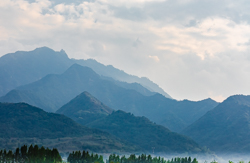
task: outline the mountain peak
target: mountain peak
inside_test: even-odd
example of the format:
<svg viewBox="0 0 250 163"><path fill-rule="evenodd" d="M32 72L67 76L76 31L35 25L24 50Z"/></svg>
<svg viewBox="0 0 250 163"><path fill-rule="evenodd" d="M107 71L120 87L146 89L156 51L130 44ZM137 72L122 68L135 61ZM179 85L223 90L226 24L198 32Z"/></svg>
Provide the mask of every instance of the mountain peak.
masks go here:
<svg viewBox="0 0 250 163"><path fill-rule="evenodd" d="M76 63L72 65L63 73L64 75L68 74L66 75L73 74L84 75L86 79L86 75L87 76L94 78L99 78L99 75L90 68L85 66L82 66Z"/></svg>
<svg viewBox="0 0 250 163"><path fill-rule="evenodd" d="M250 95L245 95L239 94L237 95L233 95L229 97L224 101L222 102L225 103L238 103L236 104L250 106Z"/></svg>
<svg viewBox="0 0 250 163"><path fill-rule="evenodd" d="M39 47L33 50L34 51L49 51L56 52L54 50L48 47L44 46L43 47Z"/></svg>
<svg viewBox="0 0 250 163"><path fill-rule="evenodd" d="M214 103L218 103L218 102L210 98L206 98L208 99L204 99L200 101L197 102L201 102Z"/></svg>
<svg viewBox="0 0 250 163"><path fill-rule="evenodd" d="M73 119L79 123L84 125L97 119L102 118L112 113L113 110L102 103L97 99L94 97L89 93L85 91L84 92L80 94L73 99L68 103L63 106L58 110L57 109L57 113L63 114Z"/></svg>
<svg viewBox="0 0 250 163"><path fill-rule="evenodd" d="M75 63L69 67L68 70L85 70L83 69L87 70L95 72L90 68L85 66L82 66L76 63Z"/></svg>
<svg viewBox="0 0 250 163"><path fill-rule="evenodd" d="M224 101L203 116L184 130L183 133L189 136L202 145L206 146L215 151L232 152L238 151L243 152L247 152L250 148L249 138L250 136L250 115L250 96L240 95L234 95L229 97ZM244 148L241 147L244 146Z"/></svg>

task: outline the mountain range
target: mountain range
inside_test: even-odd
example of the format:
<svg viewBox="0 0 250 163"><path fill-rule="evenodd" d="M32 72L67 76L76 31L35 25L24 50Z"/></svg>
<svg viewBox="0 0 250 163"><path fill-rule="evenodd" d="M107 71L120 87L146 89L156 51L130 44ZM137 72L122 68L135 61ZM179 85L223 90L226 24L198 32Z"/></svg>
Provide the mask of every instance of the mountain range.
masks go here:
<svg viewBox="0 0 250 163"><path fill-rule="evenodd" d="M202 145L207 147L212 150L218 152L244 152L248 153L250 150L250 96L239 95L235 95L228 98L212 110L208 112L198 120L185 129L182 133L189 136Z"/></svg>
<svg viewBox="0 0 250 163"><path fill-rule="evenodd" d="M67 55L64 50L57 52L49 48L45 47L41 47L36 49L32 51L24 52L26 51L18 51L14 53L10 53L5 55L0 58L0 78L1 76L0 85L0 96L4 95L11 90L19 86L31 83L40 79L49 74L60 74L67 70L71 66L76 63L80 64L80 65L89 67L97 73L102 76L109 77L119 81L122 81L130 83L138 83L142 85L148 89L152 92L156 92L160 93L169 98L171 98L167 93L163 91L160 87L148 79L146 78L141 78L131 75L127 74L123 71L117 69L112 66L106 66L92 59L85 60L81 59L82 60L69 59Z"/></svg>
<svg viewBox="0 0 250 163"><path fill-rule="evenodd" d="M62 148L69 149L73 146L79 146L77 143L80 143L80 148L84 150L88 149L97 152L109 152L113 151L118 152L151 152L152 146L154 146L156 152L165 153L182 153L186 152L193 153L204 152L199 146L199 145L189 138L173 132L162 126L157 125L151 122L146 117L136 117L128 113L121 111L112 112L111 114L105 117L101 117L98 119L89 123L90 128L79 124L61 114L48 113L36 107L34 107L25 103L0 103L0 112L2 113L0 116L0 142L3 142L0 147L11 148L16 140L29 141L35 143L39 142L39 144L46 146L49 142ZM90 96L88 103L96 102L95 106L99 105L102 109L98 108L89 110L93 113L105 109L103 112L110 111L109 109L94 99L88 93L84 92L84 96ZM12 142L9 147L7 142ZM72 143L72 140L78 140L76 141ZM86 106L84 102L83 107Z"/></svg>
<svg viewBox="0 0 250 163"><path fill-rule="evenodd" d="M140 151L147 152L151 151L152 147L158 152L205 152L199 145L208 147L211 151L232 153L237 151L247 153L250 149L250 96L238 95L231 96L220 104L210 98L199 101L184 100L180 101L174 100L157 85L146 78L141 78L130 75L109 65L105 66L92 59L84 60L69 59L65 51L56 52L44 46L29 52L20 51L6 55L0 58L0 97L0 101L5 103L0 103L0 147L14 148L21 143L33 143L44 144L51 147L57 147L61 150L89 149L93 151L112 152L119 152L123 151L136 152Z"/></svg>
<svg viewBox="0 0 250 163"><path fill-rule="evenodd" d="M90 68L81 66L77 64L74 64L62 74L50 74L39 80L30 84L18 87L15 89L9 92L4 96L0 98L0 101L5 102L25 102L43 109L50 112L54 112L57 110L76 96L84 91L88 91L89 92L102 101L110 102L108 104L112 104L111 98L122 96L126 93L133 94L141 94L137 92L137 91L120 87L110 80L106 80L97 74Z"/></svg>
<svg viewBox="0 0 250 163"><path fill-rule="evenodd" d="M198 144L191 139L185 136L172 132L168 129L160 125L155 124L150 121L145 117L136 117L130 113L126 113L123 111L118 110L107 116L106 117L87 124L88 127L99 129L110 133L118 137L131 143L132 144L136 144L147 151L147 152L151 152L153 147L155 152L157 153L161 152L162 154L164 150L164 152L169 154L174 152L177 153L183 153L187 152L196 153L201 153L202 151Z"/></svg>
<svg viewBox="0 0 250 163"><path fill-rule="evenodd" d="M26 142L31 143L38 143L46 146L52 144L62 147L64 146L64 149L71 149L74 145L76 149L86 149L93 150L102 152L113 151L137 151L141 150L141 149L132 144L121 140L112 135L102 131L95 129L88 128L78 124L69 118L63 115L52 113L48 113L39 108L29 105L25 103L0 103L0 143L1 141L0 147L7 149L12 147L16 147L15 145Z"/></svg>
<svg viewBox="0 0 250 163"><path fill-rule="evenodd" d="M218 103L210 99L197 102L187 101L189 100L179 101L167 98L160 94L148 95L146 96L134 89L125 88L125 82L123 87L118 85L112 80L108 80L100 76L90 68L74 64L63 73L61 74L50 74L39 80L30 84L18 87L15 89L9 92L4 96L0 98L0 101L5 102L25 102L43 109L50 112L54 112L67 103L82 92L87 91L107 106L115 110L121 110L132 113L138 116L143 116L147 117L152 121L162 125L168 128L172 131L180 131L203 115L208 111L214 108ZM126 83L127 87L132 84Z"/></svg>
<svg viewBox="0 0 250 163"><path fill-rule="evenodd" d="M139 146L148 152L152 152L152 147L154 147L155 152L167 152L171 153L176 152L202 152L201 148L192 140L182 135L172 132L168 129L162 126L156 124L152 122L145 117L137 117L129 113L120 110L114 111L100 102L100 101L87 92L83 92L75 98L66 104L57 111L57 113L63 114L73 119L80 124L85 125L89 127L102 130L116 136L117 137Z"/></svg>

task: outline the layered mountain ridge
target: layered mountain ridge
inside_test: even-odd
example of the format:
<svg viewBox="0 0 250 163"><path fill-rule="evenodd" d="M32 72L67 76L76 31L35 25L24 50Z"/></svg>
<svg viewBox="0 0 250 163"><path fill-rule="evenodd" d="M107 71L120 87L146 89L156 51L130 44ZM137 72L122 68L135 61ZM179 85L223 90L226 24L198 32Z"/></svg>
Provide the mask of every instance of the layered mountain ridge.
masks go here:
<svg viewBox="0 0 250 163"><path fill-rule="evenodd" d="M187 152L196 153L201 153L202 151L198 144L189 138L185 136L172 132L168 129L162 126L155 124L150 121L145 117L136 117L130 113L126 113L123 111L118 110L109 115L104 118L100 119L86 125L92 128L96 128L110 133L133 144L136 144L149 152L153 149L151 148L154 147L155 152L177 153Z"/></svg>
<svg viewBox="0 0 250 163"><path fill-rule="evenodd" d="M131 83L138 83L142 85L148 89L153 92L158 92L164 95L169 98L171 98L168 94L163 91L160 87L148 79L146 78L141 78L131 75L127 74L123 71L117 69L112 66L106 66L92 59L85 60L81 59L82 60L69 59L65 51L56 52L49 48L45 47L41 47L36 49L32 51L24 52L26 51L18 51L14 53L10 53L5 55L0 58L0 78L1 76L0 85L0 96L4 95L11 90L19 86L31 83L38 80L42 78L48 74L60 74L67 70L70 66L76 63L80 64L80 65L89 67L100 75L110 77L116 80Z"/></svg>
<svg viewBox="0 0 250 163"><path fill-rule="evenodd" d="M138 116L146 116L152 121L162 125L173 131L180 131L203 115L217 105L217 102L210 100L205 100L197 102L187 101L189 100L179 101L167 98L160 94L155 94L151 96L146 96L133 89L128 89L119 86L113 81L104 79L101 77L88 67L84 67L77 64L74 64L62 74L54 74L48 75L37 81L27 85L21 86L11 91L4 96L0 98L0 101L5 102L25 102L43 109L50 112L54 112L67 103L82 92L86 91L88 92L102 102L102 103L115 110L123 110L127 112L130 112Z"/></svg>
<svg viewBox="0 0 250 163"><path fill-rule="evenodd" d="M0 143L1 141L0 147L7 149L12 147L16 147L17 143L38 143L46 146L52 144L60 147L59 150L70 150L73 146L73 150L86 149L105 152L110 151L140 151L140 148L119 139L112 135L102 131L95 129L88 128L78 124L69 118L63 115L52 113L48 113L39 108L30 105L25 103L0 103Z"/></svg>
<svg viewBox="0 0 250 163"><path fill-rule="evenodd" d="M225 152L246 152L250 150L250 104L250 96L239 95L235 95L228 98L212 110L208 112L198 120L185 129L182 133L189 136L202 145L206 146L212 150L220 152L222 151Z"/></svg>

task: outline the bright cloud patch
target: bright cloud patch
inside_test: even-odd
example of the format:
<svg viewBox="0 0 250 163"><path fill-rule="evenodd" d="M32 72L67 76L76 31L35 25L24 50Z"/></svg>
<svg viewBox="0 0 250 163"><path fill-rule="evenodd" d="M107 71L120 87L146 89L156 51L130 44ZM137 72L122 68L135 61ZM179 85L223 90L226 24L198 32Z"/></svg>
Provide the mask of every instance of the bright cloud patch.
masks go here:
<svg viewBox="0 0 250 163"><path fill-rule="evenodd" d="M156 56L147 56L157 62L159 62L160 61L158 57Z"/></svg>

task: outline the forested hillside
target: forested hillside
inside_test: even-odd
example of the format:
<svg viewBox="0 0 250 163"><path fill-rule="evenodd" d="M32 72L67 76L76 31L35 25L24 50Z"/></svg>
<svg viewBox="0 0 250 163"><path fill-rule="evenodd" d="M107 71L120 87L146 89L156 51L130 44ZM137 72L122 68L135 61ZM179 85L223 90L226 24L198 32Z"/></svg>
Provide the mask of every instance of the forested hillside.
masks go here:
<svg viewBox="0 0 250 163"><path fill-rule="evenodd" d="M196 153L203 152L199 145L189 138L185 136L172 132L168 129L162 126L153 123L144 117L136 117L130 113L126 113L122 111L118 110L118 111L114 112L106 117L95 121L86 125L92 128L96 128L110 133L120 138L137 145L149 152L151 152L153 146L155 152L162 152L170 154L171 153L180 153L185 152Z"/></svg>
<svg viewBox="0 0 250 163"><path fill-rule="evenodd" d="M250 148L250 96L239 95L235 95L228 98L212 110L208 112L198 120L194 123L185 129L182 133L188 135L200 144L206 146L212 150L219 153L230 152L249 152Z"/></svg>
<svg viewBox="0 0 250 163"><path fill-rule="evenodd" d="M87 149L98 152L117 151L140 151L140 149L135 145L125 142L106 132L101 131L96 129L91 129L87 127L82 126L78 124L66 116L53 113L48 113L36 107L34 107L24 103L18 103L14 104L10 103L0 103L0 144L0 148L4 149L11 149L15 148L19 144L38 144L50 147L56 147L62 151L66 151L82 149Z"/></svg>

